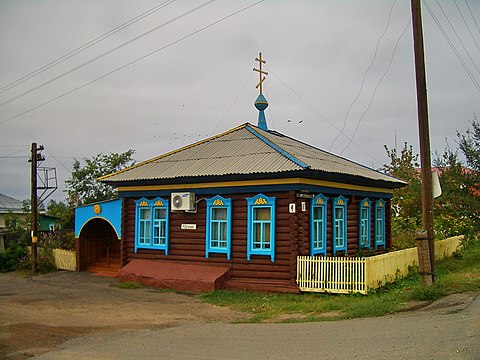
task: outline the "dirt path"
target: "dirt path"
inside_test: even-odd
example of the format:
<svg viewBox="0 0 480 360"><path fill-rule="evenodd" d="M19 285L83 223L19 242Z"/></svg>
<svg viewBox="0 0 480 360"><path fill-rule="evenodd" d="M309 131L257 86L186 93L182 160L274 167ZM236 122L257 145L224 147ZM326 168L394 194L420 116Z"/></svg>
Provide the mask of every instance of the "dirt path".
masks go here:
<svg viewBox="0 0 480 360"><path fill-rule="evenodd" d="M87 273L67 272L58 272L29 278L14 273L0 274L0 358L15 359L22 359L48 351L67 340L73 338L98 333L126 329L158 329L179 325L183 323L230 322L248 316L231 310L201 303L190 295L145 288L133 290L120 289L114 286L117 279L93 276Z"/></svg>

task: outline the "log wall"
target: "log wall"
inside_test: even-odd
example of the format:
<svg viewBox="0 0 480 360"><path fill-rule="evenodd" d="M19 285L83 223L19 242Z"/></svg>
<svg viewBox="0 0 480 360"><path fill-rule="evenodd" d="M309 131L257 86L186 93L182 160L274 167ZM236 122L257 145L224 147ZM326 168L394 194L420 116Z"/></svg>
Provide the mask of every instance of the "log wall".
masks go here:
<svg viewBox="0 0 480 360"><path fill-rule="evenodd" d="M206 202L199 200L197 206L197 213L169 212L169 253L167 257L162 250L138 249L136 254L134 250L135 228L135 198L125 198L123 206L123 225L122 259L123 265L134 259L168 260L173 261L224 265L229 267L231 280L241 283L255 282L259 284L281 284L286 287L296 287L296 260L298 255L310 255L310 199L297 198L295 190L286 192L264 193L264 195L276 198L275 261L271 261L269 256L251 256L251 260L247 261L247 206L246 197L253 197L259 193L223 195L232 200L232 228L231 259L227 260L226 255L211 253L206 259ZM358 227L359 201L366 197L348 196L347 218L348 248L348 256L358 255ZM329 199L327 211L327 255L332 256L331 203L332 194ZM386 222L387 245L390 243L389 201L387 201ZM196 230L187 230L181 229L181 224L196 224ZM296 206L296 213L289 213L289 206L293 202ZM372 218L372 249L374 249L373 242L373 215ZM218 194L213 193L204 197L210 198ZM305 211L302 211L302 202L305 203Z"/></svg>

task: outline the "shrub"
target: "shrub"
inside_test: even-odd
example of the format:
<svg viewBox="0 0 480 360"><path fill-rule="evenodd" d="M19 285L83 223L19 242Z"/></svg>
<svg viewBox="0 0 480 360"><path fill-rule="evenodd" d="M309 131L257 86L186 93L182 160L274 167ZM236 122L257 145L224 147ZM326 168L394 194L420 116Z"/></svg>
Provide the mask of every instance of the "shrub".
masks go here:
<svg viewBox="0 0 480 360"><path fill-rule="evenodd" d="M12 243L4 252L0 253L0 272L7 272L16 270L19 265L23 259L27 258L27 248L24 244L20 243Z"/></svg>

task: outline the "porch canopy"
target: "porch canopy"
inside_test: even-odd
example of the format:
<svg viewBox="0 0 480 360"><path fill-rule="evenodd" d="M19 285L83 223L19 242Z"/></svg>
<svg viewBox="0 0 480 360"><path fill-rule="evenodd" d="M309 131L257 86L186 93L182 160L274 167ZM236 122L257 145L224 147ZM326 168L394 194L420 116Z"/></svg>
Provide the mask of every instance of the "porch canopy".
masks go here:
<svg viewBox="0 0 480 360"><path fill-rule="evenodd" d="M79 238L83 228L90 220L97 219L101 219L107 221L115 231L118 239L122 238L121 228L122 208L122 199L115 199L82 206L75 209L75 238Z"/></svg>

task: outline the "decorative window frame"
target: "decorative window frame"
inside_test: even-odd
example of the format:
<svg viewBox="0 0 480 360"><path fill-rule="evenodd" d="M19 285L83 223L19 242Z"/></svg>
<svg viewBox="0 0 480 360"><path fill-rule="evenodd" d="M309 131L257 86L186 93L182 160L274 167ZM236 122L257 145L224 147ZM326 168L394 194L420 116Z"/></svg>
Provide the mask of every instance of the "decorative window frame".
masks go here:
<svg viewBox="0 0 480 360"><path fill-rule="evenodd" d="M326 255L327 243L327 207L328 198L321 194L319 194L313 198L312 197L310 209L311 214L310 219L310 252L311 256L318 254ZM321 247L316 247L315 245L316 241L315 236L315 229L318 225L322 228L316 233L321 234L323 242ZM315 208L322 208L322 219L315 219Z"/></svg>
<svg viewBox="0 0 480 360"><path fill-rule="evenodd" d="M137 253L138 249L145 249L164 250L166 255L168 255L169 231L169 202L159 197L150 200L143 197L142 199L135 200L136 207L135 214L135 253ZM154 227L156 226L154 216L156 209L165 209L165 218L163 219L165 222L165 244L154 244ZM150 236L150 240L149 244L144 244L140 243L140 221L141 223L140 215L141 209L150 209L151 217L149 221Z"/></svg>
<svg viewBox="0 0 480 360"><path fill-rule="evenodd" d="M370 249L371 243L371 202L368 198L364 198L366 199L361 200L359 208L359 249L363 249L365 248ZM364 216L364 210L366 210L366 216Z"/></svg>
<svg viewBox="0 0 480 360"><path fill-rule="evenodd" d="M375 202L375 229L374 233L375 241L375 250L380 246L386 247L385 219L385 209L386 203L384 199L380 199ZM380 216L378 215L380 210Z"/></svg>
<svg viewBox="0 0 480 360"><path fill-rule="evenodd" d="M231 240L232 218L232 202L230 198L224 198L218 195L214 197L206 200L206 258L208 258L210 253L219 253L226 254L228 260L230 260L231 254ZM226 227L227 225L226 240L227 244L225 248L221 247L216 247L212 246L211 236L212 234L212 221L217 221L212 219L213 209L217 209L219 208L226 208L227 212Z"/></svg>
<svg viewBox="0 0 480 360"><path fill-rule="evenodd" d="M347 205L348 199L341 195L338 197L333 199L332 214L332 243L333 255L336 256L337 251L343 251L347 254L347 245L348 241L347 230ZM338 237L339 235L337 229L337 221L340 222L339 227L340 225L342 230L343 236L343 243L338 243ZM336 216L336 209L343 209L343 216L337 220Z"/></svg>
<svg viewBox="0 0 480 360"><path fill-rule="evenodd" d="M250 261L252 255L257 255L270 256L272 262L274 262L275 256L275 205L276 197L268 197L262 194L259 194L251 198L246 198L247 204L247 260ZM268 208L270 211L270 249L253 249L254 229L254 210L259 208Z"/></svg>

